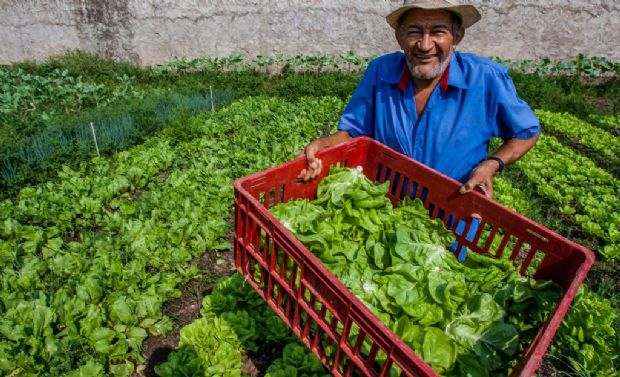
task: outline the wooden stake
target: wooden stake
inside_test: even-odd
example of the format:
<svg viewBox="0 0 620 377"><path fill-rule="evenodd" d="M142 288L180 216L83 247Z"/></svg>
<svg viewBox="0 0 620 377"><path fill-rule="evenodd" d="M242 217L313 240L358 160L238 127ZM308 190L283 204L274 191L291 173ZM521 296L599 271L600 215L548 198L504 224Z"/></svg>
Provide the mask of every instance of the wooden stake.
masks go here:
<svg viewBox="0 0 620 377"><path fill-rule="evenodd" d="M211 85L209 86L210 90L210 94L211 102L212 111L216 110L214 109L213 94Z"/></svg>
<svg viewBox="0 0 620 377"><path fill-rule="evenodd" d="M96 150L97 156L100 156L100 154L97 141L95 130L93 123L94 122L90 122L90 125L93 137Z"/></svg>

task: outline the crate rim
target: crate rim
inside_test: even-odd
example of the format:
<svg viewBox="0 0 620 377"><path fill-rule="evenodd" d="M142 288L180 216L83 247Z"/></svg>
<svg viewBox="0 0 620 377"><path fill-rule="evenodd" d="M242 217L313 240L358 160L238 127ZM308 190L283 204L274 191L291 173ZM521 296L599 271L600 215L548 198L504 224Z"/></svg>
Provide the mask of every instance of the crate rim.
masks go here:
<svg viewBox="0 0 620 377"><path fill-rule="evenodd" d="M521 214L515 210L476 191L472 191L462 195L472 195L476 196L477 200L481 200L496 206L500 206L504 211L508 211L528 221L533 227L553 234L559 237L562 241L583 252L585 259L593 264L596 259L594 252L586 247L571 240L539 223L532 220ZM256 202L256 204L262 205L262 203L252 196L243 186L244 182L260 176L266 173L279 170L288 166L297 164L299 160L306 159L303 155L270 168L255 172L243 177L238 178L233 181L234 188ZM374 143L389 148L383 144L367 136L360 136L322 150L317 153L317 158L332 151L347 145L354 145L358 143ZM400 158L406 159L425 170L429 170L449 180L454 184L461 186L460 182L411 158L410 157L390 148L390 152L394 153ZM271 220L275 220L277 225L282 225L268 210L267 212ZM323 167L324 171L320 174L324 176L326 168L328 172L329 167Z"/></svg>

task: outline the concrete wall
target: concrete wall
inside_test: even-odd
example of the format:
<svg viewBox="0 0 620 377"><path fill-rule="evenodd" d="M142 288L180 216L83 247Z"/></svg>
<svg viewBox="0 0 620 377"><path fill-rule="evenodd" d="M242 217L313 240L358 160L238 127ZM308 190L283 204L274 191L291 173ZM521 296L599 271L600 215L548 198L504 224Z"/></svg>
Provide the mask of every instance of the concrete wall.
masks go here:
<svg viewBox="0 0 620 377"><path fill-rule="evenodd" d="M166 62L173 57L224 56L241 53L251 56L281 53L285 55L339 54L351 51L359 55L379 54L397 49L392 32L383 17L403 0L48 0L0 0L0 64L29 59L41 59L74 48L92 51L103 56L128 60L145 65ZM472 0L484 16L482 21L468 30L460 49L488 56L499 56L510 59L544 57L571 59L580 53L620 60L620 0L549 0L545 1L523 0Z"/></svg>

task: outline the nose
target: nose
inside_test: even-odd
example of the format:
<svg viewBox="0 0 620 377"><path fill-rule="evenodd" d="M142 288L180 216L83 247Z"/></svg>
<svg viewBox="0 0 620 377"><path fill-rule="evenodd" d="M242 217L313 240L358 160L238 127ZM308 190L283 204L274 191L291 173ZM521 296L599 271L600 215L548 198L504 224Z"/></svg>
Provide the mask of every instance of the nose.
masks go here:
<svg viewBox="0 0 620 377"><path fill-rule="evenodd" d="M429 34L428 33L424 33L421 39L418 40L418 48L423 51L428 51L432 49L432 42Z"/></svg>

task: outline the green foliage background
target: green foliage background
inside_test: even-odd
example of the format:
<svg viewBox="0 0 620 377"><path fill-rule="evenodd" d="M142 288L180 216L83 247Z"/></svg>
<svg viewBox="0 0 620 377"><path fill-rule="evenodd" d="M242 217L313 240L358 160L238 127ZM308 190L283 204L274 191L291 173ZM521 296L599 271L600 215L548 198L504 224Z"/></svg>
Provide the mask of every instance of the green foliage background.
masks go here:
<svg viewBox="0 0 620 377"><path fill-rule="evenodd" d="M95 375L106 373L125 375L141 362L139 351L143 337L168 331L172 323L160 314L163 303L177 295L185 282L200 275L191 258L230 246L225 241L231 204L230 180L294 157L308 141L333 129L340 111L356 86L367 60L348 54L340 57L245 57L178 59L165 65L145 68L110 61L82 52L71 52L42 63L26 62L0 67L0 188L3 195L0 264L2 271L0 339L2 354L12 356L0 360L3 371L19 363L19 376L37 372ZM596 183L613 198L618 177L616 164L604 164L620 154L612 150L620 128L620 84L618 64L598 58L578 57L574 62L507 62L520 96L536 109L552 112L546 120L556 126L544 130L572 152L561 158L580 155L595 167L579 174L565 174L578 189L590 188L592 171L606 171ZM582 294L557 337L546 360L556 374L607 375L618 370L620 283L619 263L611 258L597 262L588 279L589 292ZM595 223L579 216L584 206L563 196L544 179L535 183L526 165L514 167L497 180L497 200L556 231L595 250L601 257L617 236L617 214L602 207L600 203L614 203L609 198L596 201L597 190L585 205L597 209ZM583 138L579 121L604 132L598 141ZM91 121L98 132L102 158L97 158L90 133ZM79 321L78 328L67 327L66 322ZM129 270L132 279L123 280Z"/></svg>

